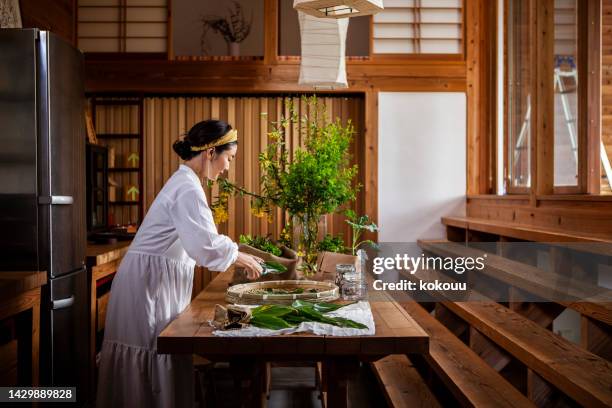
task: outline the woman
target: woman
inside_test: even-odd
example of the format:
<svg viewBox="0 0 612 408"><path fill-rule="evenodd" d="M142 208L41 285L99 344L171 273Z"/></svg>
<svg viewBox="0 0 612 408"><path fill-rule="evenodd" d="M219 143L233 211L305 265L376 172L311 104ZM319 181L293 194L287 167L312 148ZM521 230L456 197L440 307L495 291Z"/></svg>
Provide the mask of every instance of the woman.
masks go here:
<svg viewBox="0 0 612 408"><path fill-rule="evenodd" d="M100 361L97 401L97 407L190 407L193 403L191 355L158 355L156 351L156 337L190 303L194 265L198 264L215 271L225 271L232 264L245 268L250 279L258 277L261 272L260 259L238 251L238 246L226 236L218 234L202 185L204 179L215 180L222 172L227 170L237 151L237 131L224 121L208 120L196 124L183 139L173 143L173 150L185 161L166 183L152 204L119 268L111 289Z"/></svg>

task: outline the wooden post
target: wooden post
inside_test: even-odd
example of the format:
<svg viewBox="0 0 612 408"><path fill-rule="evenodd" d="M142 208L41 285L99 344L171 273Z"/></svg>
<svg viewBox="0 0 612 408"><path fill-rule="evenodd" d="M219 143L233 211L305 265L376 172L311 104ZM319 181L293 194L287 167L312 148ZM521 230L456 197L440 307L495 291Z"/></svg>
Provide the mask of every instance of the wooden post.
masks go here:
<svg viewBox="0 0 612 408"><path fill-rule="evenodd" d="M378 89L370 88L365 94L365 107L364 152L365 150L363 167L364 179L363 193L365 214L369 215L371 220L378 224ZM371 233L369 232L364 235L364 239L371 239L377 242L377 232Z"/></svg>
<svg viewBox="0 0 612 408"><path fill-rule="evenodd" d="M472 350L490 366L499 372L507 366L512 360L510 355L486 337L473 327L470 327L469 336L469 345Z"/></svg>
<svg viewBox="0 0 612 408"><path fill-rule="evenodd" d="M496 187L496 93L497 5L480 0L465 1L466 28L465 33L466 52L467 114L467 188L468 194L488 194L495 193Z"/></svg>
<svg viewBox="0 0 612 408"><path fill-rule="evenodd" d="M551 403L555 393L555 389L545 380L534 371L530 369L527 369L527 396L536 406L546 406Z"/></svg>
<svg viewBox="0 0 612 408"><path fill-rule="evenodd" d="M480 133L479 121L481 120L481 111L483 102L480 98L480 67L479 63L481 56L480 49L480 25L479 10L482 5L480 0L471 0L465 2L466 27L466 60L467 76L466 80L467 86L467 159L468 166L467 171L467 194L477 194L481 193L480 182L480 174L481 172L478 147L482 141Z"/></svg>
<svg viewBox="0 0 612 408"><path fill-rule="evenodd" d="M39 385L39 361L40 339L40 301L41 289L37 288L33 292L37 298L37 301L33 304L32 309L32 357L31 355L32 363L32 385L35 386Z"/></svg>
<svg viewBox="0 0 612 408"><path fill-rule="evenodd" d="M612 360L612 330L610 326L582 315L581 318L581 346L587 350L608 360Z"/></svg>
<svg viewBox="0 0 612 408"><path fill-rule="evenodd" d="M167 26L166 30L167 30L166 34L167 40L167 60L173 60L175 59L173 43L173 20L172 9L173 1L169 0L167 2ZM142 155L141 158L142 160Z"/></svg>
<svg viewBox="0 0 612 408"><path fill-rule="evenodd" d="M276 64L278 60L279 23L279 19L278 0L265 0L264 3L264 64Z"/></svg>
<svg viewBox="0 0 612 408"><path fill-rule="evenodd" d="M348 385L351 374L357 372L358 361L350 359L331 359L325 361L327 376L329 380L327 383L327 403L329 407L338 407L340 408L348 406Z"/></svg>
<svg viewBox="0 0 612 408"><path fill-rule="evenodd" d="M601 103L601 67L601 25L602 13L600 1L588 1L586 3L588 8L587 13L587 26L588 60L585 66L588 72L587 81L587 102L588 106L587 117L587 127L588 131L587 140L588 159L587 192L590 194L599 194L601 189L601 162L600 157L601 123L602 110Z"/></svg>
<svg viewBox="0 0 612 408"><path fill-rule="evenodd" d="M535 66L536 80L535 96L531 110L535 113L535 139L532 165L532 180L536 181L532 189L532 195L549 195L553 193L554 183L554 88L553 84L554 70L554 0L536 0L535 5L535 29L536 37L535 58L533 62Z"/></svg>

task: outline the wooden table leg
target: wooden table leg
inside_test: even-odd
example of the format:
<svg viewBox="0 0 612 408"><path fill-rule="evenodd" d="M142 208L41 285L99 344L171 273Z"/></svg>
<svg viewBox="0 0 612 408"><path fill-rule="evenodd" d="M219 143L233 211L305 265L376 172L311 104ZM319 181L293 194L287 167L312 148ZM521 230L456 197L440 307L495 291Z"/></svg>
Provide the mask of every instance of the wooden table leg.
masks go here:
<svg viewBox="0 0 612 408"><path fill-rule="evenodd" d="M267 406L266 383L266 376L267 372L266 363L261 361L245 359L239 361L237 360L230 362L232 375L237 386L240 390L241 398L241 407L249 407L258 408Z"/></svg>
<svg viewBox="0 0 612 408"><path fill-rule="evenodd" d="M40 328L40 301L38 301L33 305L32 312L32 357L32 386L39 386L39 362ZM40 287L36 290L38 295L40 298Z"/></svg>
<svg viewBox="0 0 612 408"><path fill-rule="evenodd" d="M355 359L331 359L324 362L324 366L327 394L327 406L337 408L348 407L348 383L351 376L358 371L359 362Z"/></svg>

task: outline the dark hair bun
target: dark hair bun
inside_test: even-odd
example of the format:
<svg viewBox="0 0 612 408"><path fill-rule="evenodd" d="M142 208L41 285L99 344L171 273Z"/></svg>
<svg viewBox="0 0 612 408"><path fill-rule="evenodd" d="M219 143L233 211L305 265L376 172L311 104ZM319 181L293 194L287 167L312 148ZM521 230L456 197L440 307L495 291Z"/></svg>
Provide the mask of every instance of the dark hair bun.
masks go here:
<svg viewBox="0 0 612 408"><path fill-rule="evenodd" d="M172 144L173 149L182 160L187 160L193 157L193 152L191 150L191 146L189 142L184 140L177 140Z"/></svg>
<svg viewBox="0 0 612 408"><path fill-rule="evenodd" d="M182 140L178 140L173 143L173 148L182 160L187 161L199 155L203 151L192 151L190 147L208 145L226 134L233 128L225 121L211 119L202 121L195 124L189 131ZM232 142L224 145L215 147L215 152L218 154L227 149L232 145L238 144L236 142Z"/></svg>

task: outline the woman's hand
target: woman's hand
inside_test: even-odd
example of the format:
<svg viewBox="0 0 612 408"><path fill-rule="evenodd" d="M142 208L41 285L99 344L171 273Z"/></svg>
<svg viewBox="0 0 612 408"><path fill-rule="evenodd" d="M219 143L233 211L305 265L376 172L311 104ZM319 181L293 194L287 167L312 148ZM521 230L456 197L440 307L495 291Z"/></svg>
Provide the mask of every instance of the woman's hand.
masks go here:
<svg viewBox="0 0 612 408"><path fill-rule="evenodd" d="M263 270L261 264L263 261L263 259L243 252L239 252L235 264L235 266L244 268L247 274L247 278L251 280L256 279L260 277Z"/></svg>

